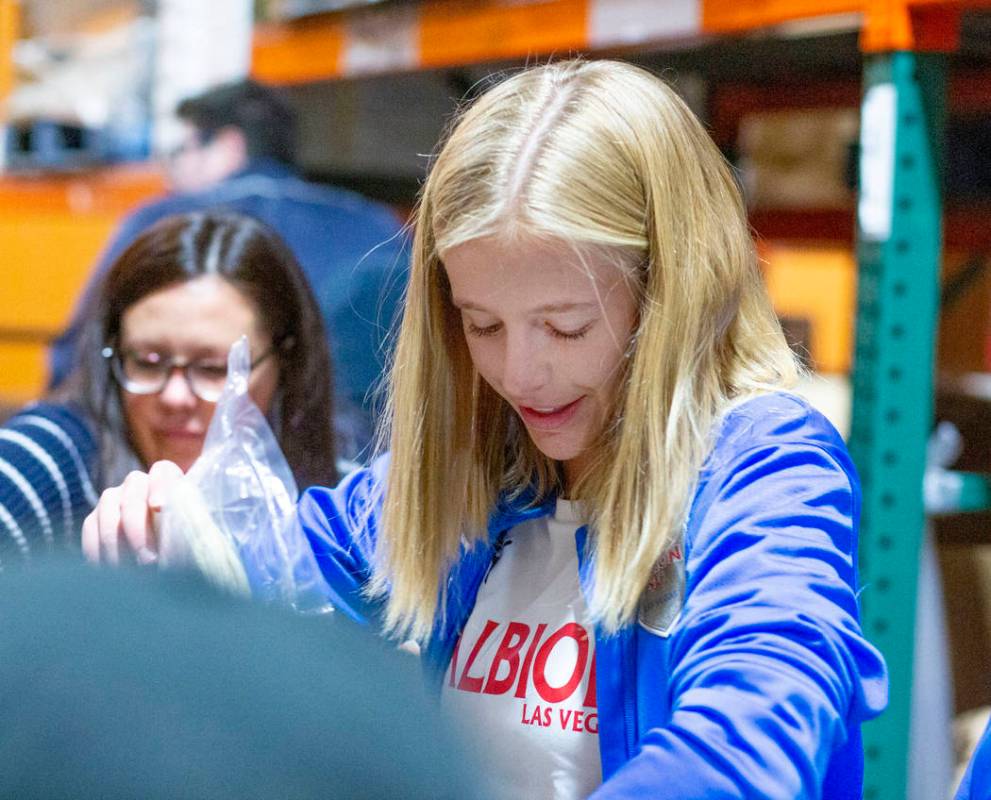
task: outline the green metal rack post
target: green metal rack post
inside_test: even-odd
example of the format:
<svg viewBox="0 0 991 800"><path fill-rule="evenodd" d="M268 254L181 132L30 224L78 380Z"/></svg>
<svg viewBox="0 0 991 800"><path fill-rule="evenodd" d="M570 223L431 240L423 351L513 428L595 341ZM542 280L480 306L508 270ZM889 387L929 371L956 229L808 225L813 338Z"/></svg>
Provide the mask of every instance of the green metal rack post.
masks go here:
<svg viewBox="0 0 991 800"><path fill-rule="evenodd" d="M933 378L941 245L941 144L944 118L945 68L942 55L896 52L867 56L861 126L861 180L858 219L859 282L850 445L862 480L861 567L863 621L867 635L883 651L891 674L890 703L884 715L864 727L866 763L865 800L906 800L915 612L920 553L925 520L922 490L927 440L932 426Z"/></svg>

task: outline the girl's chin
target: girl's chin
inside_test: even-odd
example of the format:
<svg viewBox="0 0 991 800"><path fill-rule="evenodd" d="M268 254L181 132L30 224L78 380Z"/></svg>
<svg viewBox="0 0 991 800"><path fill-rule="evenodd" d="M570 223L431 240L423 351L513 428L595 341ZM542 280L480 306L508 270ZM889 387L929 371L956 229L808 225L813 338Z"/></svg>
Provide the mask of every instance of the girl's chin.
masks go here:
<svg viewBox="0 0 991 800"><path fill-rule="evenodd" d="M564 441L560 437L550 436L537 431L529 431L531 440L538 450L547 458L566 463L581 456L585 448L580 445Z"/></svg>

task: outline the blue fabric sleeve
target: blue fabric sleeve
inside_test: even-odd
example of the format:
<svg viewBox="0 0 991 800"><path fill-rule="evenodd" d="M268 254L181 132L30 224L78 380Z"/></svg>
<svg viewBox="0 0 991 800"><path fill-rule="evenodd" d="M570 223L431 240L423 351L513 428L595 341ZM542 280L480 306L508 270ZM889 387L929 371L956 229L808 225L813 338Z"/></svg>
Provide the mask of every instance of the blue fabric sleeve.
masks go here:
<svg viewBox="0 0 991 800"><path fill-rule="evenodd" d="M71 407L52 404L40 404L27 407L7 421L0 429L0 566L14 560L26 559L37 552L78 545L82 520L97 502L97 489L93 483L93 470L96 458L96 441L83 417Z"/></svg>
<svg viewBox="0 0 991 800"><path fill-rule="evenodd" d="M955 796L955 800L991 800L991 722L989 722L981 739L977 746Z"/></svg>
<svg viewBox="0 0 991 800"><path fill-rule="evenodd" d="M362 624L377 622L381 602L372 600L364 593L364 586L372 572L372 560L380 515L387 459L383 456L369 468L358 470L345 477L335 489L315 487L304 492L298 505L298 523L308 540L327 586L327 597L336 609Z"/></svg>
<svg viewBox="0 0 991 800"><path fill-rule="evenodd" d="M830 780L858 786L861 775L827 776L832 756L843 747L859 747L859 722L880 712L886 703L887 684L884 662L860 631L856 594L856 526L858 499L855 477L843 451L789 435L748 446L703 479L685 531L688 558L685 606L671 643L669 697L671 712L669 724L642 734L638 753L593 795L595 799L640 797L718 800L722 798L820 798Z"/></svg>

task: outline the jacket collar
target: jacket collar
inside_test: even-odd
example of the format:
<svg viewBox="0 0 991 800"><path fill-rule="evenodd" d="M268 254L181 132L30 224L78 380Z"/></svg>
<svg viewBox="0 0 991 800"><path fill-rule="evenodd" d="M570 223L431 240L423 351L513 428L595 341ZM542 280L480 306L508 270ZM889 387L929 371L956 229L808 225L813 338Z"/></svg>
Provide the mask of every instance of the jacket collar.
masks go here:
<svg viewBox="0 0 991 800"><path fill-rule="evenodd" d="M293 177L298 177L298 172L289 165L272 158L260 157L249 160L241 170L230 176L229 180L234 180L249 176L261 176L276 179L281 179Z"/></svg>
<svg viewBox="0 0 991 800"><path fill-rule="evenodd" d="M503 532L525 521L553 514L557 498L556 493L552 493L541 502L537 503L535 490L531 488L515 496L511 496L506 493L501 494L489 518L488 526L489 544L493 546Z"/></svg>
<svg viewBox="0 0 991 800"><path fill-rule="evenodd" d="M488 531L488 548L480 548L481 552L477 556L479 563L485 563L492 558L492 550L503 533L523 522L553 514L558 495L553 492L540 503L534 503L535 492L531 489L513 498L503 494L489 518ZM588 525L581 525L576 532L576 547L579 569L579 583L587 601L590 596L592 580L591 569L592 563L587 553Z"/></svg>

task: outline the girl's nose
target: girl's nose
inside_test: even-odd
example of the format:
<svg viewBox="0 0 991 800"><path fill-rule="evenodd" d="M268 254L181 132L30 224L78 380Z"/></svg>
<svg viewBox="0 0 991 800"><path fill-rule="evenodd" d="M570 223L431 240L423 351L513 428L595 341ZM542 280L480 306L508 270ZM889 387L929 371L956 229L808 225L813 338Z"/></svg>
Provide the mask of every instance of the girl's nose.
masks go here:
<svg viewBox="0 0 991 800"><path fill-rule="evenodd" d="M503 369L503 383L506 393L515 399L524 402L534 402L536 394L549 382L551 374L551 363L545 350L525 337L515 339L507 338Z"/></svg>

